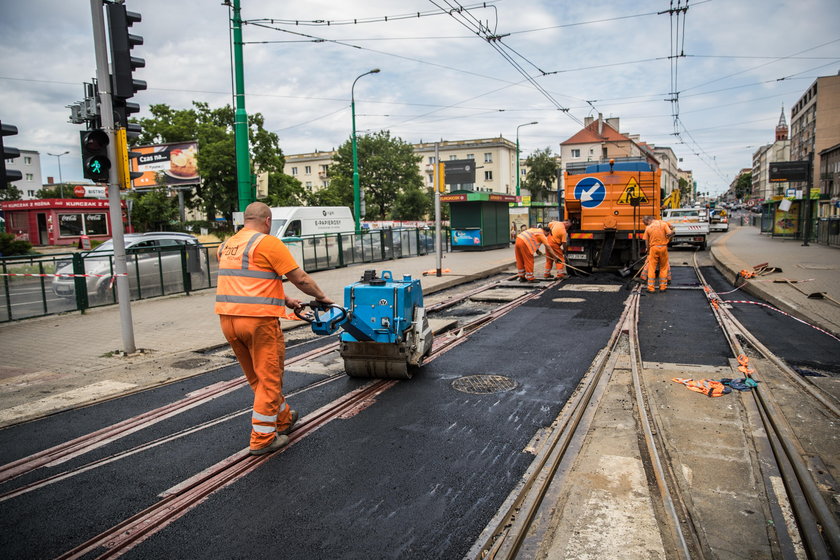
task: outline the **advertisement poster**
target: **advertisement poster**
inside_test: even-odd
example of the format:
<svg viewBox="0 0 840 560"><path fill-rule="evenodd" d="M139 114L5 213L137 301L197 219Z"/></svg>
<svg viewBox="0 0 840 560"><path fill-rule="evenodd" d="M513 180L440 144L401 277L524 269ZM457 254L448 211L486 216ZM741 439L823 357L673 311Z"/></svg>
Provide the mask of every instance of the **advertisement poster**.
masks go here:
<svg viewBox="0 0 840 560"><path fill-rule="evenodd" d="M798 230L799 213L800 201L794 201L787 212L780 209L781 205L777 206L774 216L774 224L773 233L777 235L787 235L794 236Z"/></svg>
<svg viewBox="0 0 840 560"><path fill-rule="evenodd" d="M453 247L476 246L481 246L481 230L477 228L474 229L453 229L451 233L452 238L451 243Z"/></svg>
<svg viewBox="0 0 840 560"><path fill-rule="evenodd" d="M198 146L196 141L132 147L131 151L140 154L130 160L131 171L144 173L142 176L132 181L133 188L153 187L162 184L168 186L195 184L200 182L197 166L197 160Z"/></svg>

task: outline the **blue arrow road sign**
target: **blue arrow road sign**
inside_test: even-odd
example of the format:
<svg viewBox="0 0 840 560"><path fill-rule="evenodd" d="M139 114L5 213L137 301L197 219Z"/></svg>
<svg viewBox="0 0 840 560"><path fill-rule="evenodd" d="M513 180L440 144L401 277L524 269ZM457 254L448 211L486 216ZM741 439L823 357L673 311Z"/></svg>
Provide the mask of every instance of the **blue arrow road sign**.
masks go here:
<svg viewBox="0 0 840 560"><path fill-rule="evenodd" d="M575 186L574 195L576 199L580 200L582 206L588 208L594 208L600 205L606 197L606 190L604 184L596 178L592 177L587 177L579 181Z"/></svg>

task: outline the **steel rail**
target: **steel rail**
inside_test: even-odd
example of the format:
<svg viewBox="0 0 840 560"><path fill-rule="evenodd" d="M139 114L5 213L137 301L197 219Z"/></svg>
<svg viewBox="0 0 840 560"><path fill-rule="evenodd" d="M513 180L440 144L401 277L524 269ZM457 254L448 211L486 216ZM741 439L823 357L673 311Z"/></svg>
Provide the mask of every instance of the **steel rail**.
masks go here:
<svg viewBox="0 0 840 560"><path fill-rule="evenodd" d="M836 558L840 558L840 526L802 458L795 436L783 422L784 417L778 410L772 398L764 393L760 385L751 391L760 414L787 491L804 542L812 558L830 558L826 543ZM726 337L735 356L746 355L738 335L744 336L747 330L728 309L714 303L713 292L699 268L695 254L693 263L695 272L706 290L707 299ZM769 360L771 352L762 345L754 348L775 365L775 360ZM805 390L802 384L795 385ZM810 395L814 396L812 391L806 391ZM814 399L823 404L824 400ZM823 527L821 532L817 523Z"/></svg>
<svg viewBox="0 0 840 560"><path fill-rule="evenodd" d="M557 426L553 429L516 491L516 495L508 503L504 512L492 521L492 529L484 532L483 539L470 552L470 557L483 560L512 559L518 554L557 471L573 439L579 435L582 419L587 409L598 403L591 400L606 371L609 378L617 360L617 348L623 334L630 328L633 294L625 302L625 308L604 349L598 355L589 375L580 387Z"/></svg>
<svg viewBox="0 0 840 560"><path fill-rule="evenodd" d="M178 400L109 426L0 466L0 484L45 466L54 466L108 444L200 405L239 389L248 382L243 376L231 380L218 383L198 389ZM456 296L445 302L430 306L427 310L433 313L460 303L476 294L496 287L501 282L493 281ZM285 361L285 368L302 361L327 354L338 347L338 343L333 343L308 351ZM0 501L7 498L8 494L0 495Z"/></svg>
<svg viewBox="0 0 840 560"><path fill-rule="evenodd" d="M261 456L252 456L244 449L165 492L163 498L155 504L81 544L58 557L60 560L81 558L103 547L108 549L96 558L118 557L204 501L211 494L243 477L277 454L281 453L308 435L335 419L368 406L375 397L397 384L400 380L384 379L371 382L337 399L303 418L290 435L290 443L276 452ZM432 361L450 349L466 340L467 336L526 302L539 296L539 291L525 294L487 314L464 325L459 336L445 338L438 343L437 337L431 354L426 361Z"/></svg>

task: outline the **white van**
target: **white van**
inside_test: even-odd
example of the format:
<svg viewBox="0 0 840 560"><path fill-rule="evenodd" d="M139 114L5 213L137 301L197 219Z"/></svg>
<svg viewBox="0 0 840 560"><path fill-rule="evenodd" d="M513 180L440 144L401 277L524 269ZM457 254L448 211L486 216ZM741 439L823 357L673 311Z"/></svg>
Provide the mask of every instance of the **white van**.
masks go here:
<svg viewBox="0 0 840 560"><path fill-rule="evenodd" d="M281 238L288 237L297 237L321 234L355 232L355 223L349 207L312 207L298 206L296 207L271 207L272 220L271 227L271 235Z"/></svg>

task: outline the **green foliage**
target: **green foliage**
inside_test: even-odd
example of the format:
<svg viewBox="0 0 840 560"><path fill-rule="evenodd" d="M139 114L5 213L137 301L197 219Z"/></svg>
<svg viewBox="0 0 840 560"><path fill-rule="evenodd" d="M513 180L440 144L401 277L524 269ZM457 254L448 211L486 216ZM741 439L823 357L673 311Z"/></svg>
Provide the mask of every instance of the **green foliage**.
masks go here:
<svg viewBox="0 0 840 560"><path fill-rule="evenodd" d="M5 188L0 188L0 201L5 201L22 200L22 191L15 187L13 183L8 183Z"/></svg>
<svg viewBox="0 0 840 560"><path fill-rule="evenodd" d="M239 209L236 169L234 122L234 111L230 105L213 109L205 102L193 102L193 109L175 110L164 104L151 105L150 110L152 117L138 120L143 128L142 135L131 144L138 145L197 140L199 148L197 163L202 179L202 185L196 187L197 197L186 202L192 208L202 208L209 222L213 220L218 212L230 221L233 212ZM281 175L284 161L277 134L264 129L264 117L258 113L249 116L249 141L251 165L262 171Z"/></svg>
<svg viewBox="0 0 840 560"><path fill-rule="evenodd" d="M401 192L412 189L422 190L423 184L417 165L422 158L414 154L412 145L399 138L391 138L389 131L381 131L371 134L357 137L357 148L360 189L364 192L366 212L363 218L374 220L384 219L391 215L396 200ZM339 147L334 157L334 163L329 169L330 185L319 198L319 203L329 200L331 204L353 207L353 172L352 139L349 139Z"/></svg>
<svg viewBox="0 0 840 560"><path fill-rule="evenodd" d="M529 169L524 181L521 181L521 186L529 190L534 200L546 200L549 192L554 191L554 183L557 177L558 167L555 157L549 146L543 150L538 150L531 155L526 159L525 164Z"/></svg>
<svg viewBox="0 0 840 560"><path fill-rule="evenodd" d="M150 231L165 231L170 229L169 222L178 218L177 198L167 196L165 189L156 189L151 191L141 192L133 192L129 195L134 201L131 214L131 221L135 231L141 232Z"/></svg>
<svg viewBox="0 0 840 560"><path fill-rule="evenodd" d="M422 220L433 213L433 193L432 189L427 189L417 188L412 186L399 193L391 212L391 219L398 220Z"/></svg>
<svg viewBox="0 0 840 560"><path fill-rule="evenodd" d="M740 174L736 181L735 190L736 197L741 200L748 198L751 193L752 187L752 173L750 172Z"/></svg>
<svg viewBox="0 0 840 560"><path fill-rule="evenodd" d="M281 173L271 173L269 176L268 197L259 200L272 207L279 206L301 206L308 205L310 200L311 196L303 187L301 182L294 177Z"/></svg>
<svg viewBox="0 0 840 560"><path fill-rule="evenodd" d="M59 184L49 188L45 186L36 193L36 198L41 199L58 199L63 198L62 194L62 190L64 195L71 197L73 196L73 187L68 185L63 186Z"/></svg>
<svg viewBox="0 0 840 560"><path fill-rule="evenodd" d="M4 256L25 255L30 253L33 245L29 242L24 240L16 240L14 235L9 233L0 233L0 256Z"/></svg>

